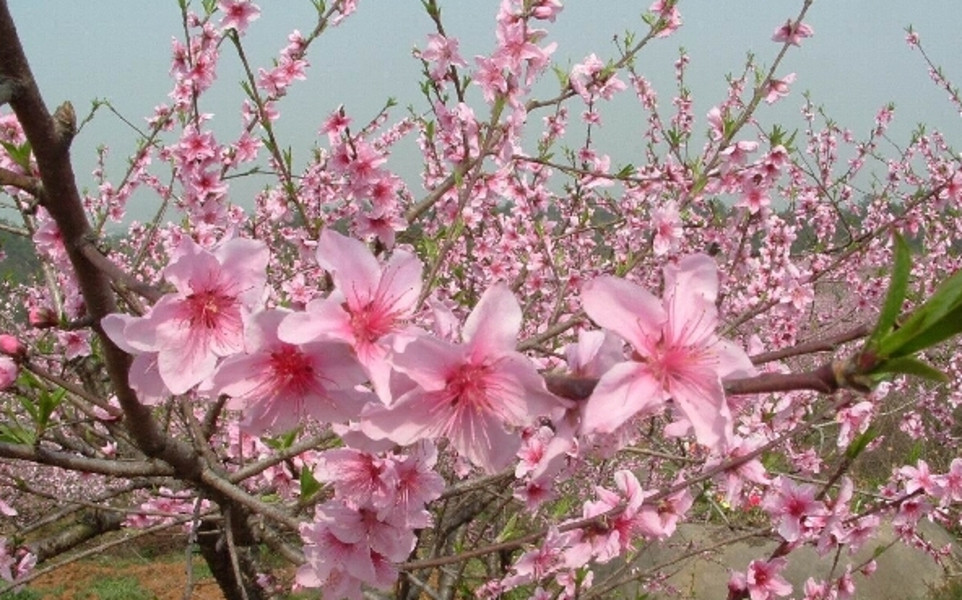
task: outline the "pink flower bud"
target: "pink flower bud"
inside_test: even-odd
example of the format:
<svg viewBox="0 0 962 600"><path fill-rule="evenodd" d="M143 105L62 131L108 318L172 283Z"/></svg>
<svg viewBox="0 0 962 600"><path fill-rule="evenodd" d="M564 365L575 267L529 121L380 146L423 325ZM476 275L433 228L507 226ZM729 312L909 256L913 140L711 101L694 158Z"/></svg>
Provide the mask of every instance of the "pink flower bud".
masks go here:
<svg viewBox="0 0 962 600"><path fill-rule="evenodd" d="M52 309L45 307L34 307L29 309L28 314L28 320L31 325L38 328L48 328L58 325L58 319Z"/></svg>
<svg viewBox="0 0 962 600"><path fill-rule="evenodd" d="M6 356L0 356L0 390L6 389L12 386L16 381L18 374L18 366L12 359Z"/></svg>
<svg viewBox="0 0 962 600"><path fill-rule="evenodd" d="M0 353L13 357L22 357L25 353L25 349L22 343L14 336L7 334L0 334Z"/></svg>

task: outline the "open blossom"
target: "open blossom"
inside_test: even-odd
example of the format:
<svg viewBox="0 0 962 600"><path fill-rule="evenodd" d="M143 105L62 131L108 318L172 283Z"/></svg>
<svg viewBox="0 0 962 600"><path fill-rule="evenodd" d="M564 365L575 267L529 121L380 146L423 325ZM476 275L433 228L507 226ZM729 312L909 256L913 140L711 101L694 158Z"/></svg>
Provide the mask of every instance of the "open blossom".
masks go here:
<svg viewBox="0 0 962 600"><path fill-rule="evenodd" d="M362 417L362 426L367 434L376 439L387 438L405 446L421 439L447 438L455 449L472 463L493 473L507 466L514 458L520 446L520 435L508 428L530 425L538 416L547 415L560 406L562 402L547 392L543 381L530 361L514 349L522 320L521 308L507 286L497 283L486 291L466 321L463 330L464 344L455 344L428 336L416 337L391 359L394 368L410 380L407 390L396 399L390 409L369 405Z"/></svg>
<svg viewBox="0 0 962 600"><path fill-rule="evenodd" d="M0 356L0 390L4 390L12 386L16 381L19 372L19 368L15 362L9 356Z"/></svg>
<svg viewBox="0 0 962 600"><path fill-rule="evenodd" d="M653 249L656 256L662 256L678 249L683 237L683 225L675 203L669 202L664 207L655 208L651 211L652 229L654 230Z"/></svg>
<svg viewBox="0 0 962 600"><path fill-rule="evenodd" d="M644 504L638 512L636 529L648 538L666 539L672 536L675 532L677 525L691 507L694 500L687 487L659 501L656 505Z"/></svg>
<svg viewBox="0 0 962 600"><path fill-rule="evenodd" d="M905 482L905 493L912 494L920 490L929 495L941 496L942 489L938 478L932 473L929 466L926 461L919 459L916 467L906 465L898 469L898 474Z"/></svg>
<svg viewBox="0 0 962 600"><path fill-rule="evenodd" d="M256 302L260 301L265 286L268 251L263 243L242 239L233 239L223 244L213 252L205 250L186 237L174 260L165 271L166 280L174 285L177 291L162 298L147 316L114 323L124 326L108 328L108 336L121 346L132 346L142 353L156 352L156 369L164 384L174 394L184 393L211 375L219 359L244 351L244 322Z"/></svg>
<svg viewBox="0 0 962 600"><path fill-rule="evenodd" d="M795 81L796 77L796 73L790 73L781 79L772 79L768 82L765 99L765 103L772 104L782 97L788 96L789 90L789 85Z"/></svg>
<svg viewBox="0 0 962 600"><path fill-rule="evenodd" d="M260 15L260 9L249 0L220 0L218 3L218 9L225 14L220 22L223 29L234 29L239 33L243 33L252 21L256 20Z"/></svg>
<svg viewBox="0 0 962 600"><path fill-rule="evenodd" d="M841 448L848 446L854 437L863 433L867 430L870 424L874 406L872 402L867 401L863 401L839 410L836 416L836 421L841 424L837 442L837 446Z"/></svg>
<svg viewBox="0 0 962 600"><path fill-rule="evenodd" d="M587 102L591 102L596 95L608 100L612 98L614 94L625 89L626 85L611 73L605 73L605 64L594 54L590 54L583 62L575 65L570 73L569 80L571 87Z"/></svg>
<svg viewBox="0 0 962 600"><path fill-rule="evenodd" d="M353 389L367 378L347 344L333 341L312 342L297 346L280 341L277 337L278 324L290 313L278 309L258 313L251 319L246 332L247 353L232 356L221 363L211 380L211 395L225 394L231 397L227 407L244 411L243 428L258 434L268 430L279 433L296 427L308 415L323 423L344 421L357 417L368 395Z"/></svg>
<svg viewBox="0 0 962 600"><path fill-rule="evenodd" d="M594 560L604 564L631 548L634 537L641 529L639 510L646 495L634 474L627 470L619 470L614 476L618 492L597 485L595 491L599 500L585 502L582 513L583 518L598 517L624 504L624 509L609 516L603 521L581 529L573 530L574 535L564 556L567 566L577 569Z"/></svg>
<svg viewBox="0 0 962 600"><path fill-rule="evenodd" d="M361 242L326 228L318 239L317 258L319 265L331 273L336 288L329 297L309 302L305 312L291 313L278 328L278 339L293 344L301 344L324 338L344 341L352 346L360 362L367 371L382 401L389 401L386 390L390 368L386 361L389 351L387 336L401 332L406 319L412 315L421 290L421 263L412 253L396 250L391 259L382 267L367 247Z"/></svg>
<svg viewBox="0 0 962 600"><path fill-rule="evenodd" d="M564 549L569 545L574 534L570 532L560 533L556 527L552 527L540 545L523 553L512 566L512 574L504 578L502 582L502 591L513 589L522 585L540 581L550 574L555 572L564 567Z"/></svg>
<svg viewBox="0 0 962 600"><path fill-rule="evenodd" d="M716 141L721 140L724 136L724 126L725 120L719 107L713 106L707 114L707 120L710 127L709 133L711 140Z"/></svg>
<svg viewBox="0 0 962 600"><path fill-rule="evenodd" d="M692 427L699 442L712 447L725 447L732 434L732 419L721 383L723 377L752 372L751 363L744 351L716 334L717 312L714 302L717 296L718 278L714 261L704 254L684 257L677 265L665 268L665 297L660 301L644 289L622 279L606 276L589 281L581 290L585 312L598 324L627 340L635 352L632 360L617 364L604 374L586 404L582 426L583 433L611 433L638 414L650 414L662 409L670 399L682 414L682 431Z"/></svg>
<svg viewBox="0 0 962 600"><path fill-rule="evenodd" d="M466 63L459 53L459 43L457 39L445 37L439 34L428 34L428 47L420 53L420 57L431 65L429 74L436 81L440 81L448 75L449 69L453 66L468 67Z"/></svg>
<svg viewBox="0 0 962 600"><path fill-rule="evenodd" d="M676 8L677 0L655 0L649 8L650 12L655 14L663 26L658 30L657 37L666 37L670 35L682 25L682 20L678 9Z"/></svg>
<svg viewBox="0 0 962 600"><path fill-rule="evenodd" d="M789 18L785 23L776 29L773 34L772 40L781 43L788 43L799 47L801 39L811 37L814 33L813 29L808 25L801 22L795 23Z"/></svg>
<svg viewBox="0 0 962 600"><path fill-rule="evenodd" d="M765 510L780 521L777 530L785 541L792 542L799 540L810 527L815 520L819 520L827 515L824 503L815 500L816 491L814 486L806 484L798 485L786 477L780 476L776 481L774 486L764 504Z"/></svg>
<svg viewBox="0 0 962 600"><path fill-rule="evenodd" d="M413 534L408 535L391 524L371 517L370 513L363 515L337 502L328 502L317 507L314 522L301 524L300 534L304 544L304 562L296 573L296 582L303 587L322 588L325 597L359 599L363 597L361 587L365 584L385 590L397 580L397 571L390 561L400 561L410 549L398 543L409 540L413 547ZM390 547L393 555L388 557L377 551L376 547Z"/></svg>
<svg viewBox="0 0 962 600"><path fill-rule="evenodd" d="M734 573L729 583L729 589L740 591L747 591L751 600L770 600L777 596L786 596L792 592L792 585L781 576L781 572L787 566L788 562L786 558L776 558L769 561L757 560L750 561L746 573Z"/></svg>

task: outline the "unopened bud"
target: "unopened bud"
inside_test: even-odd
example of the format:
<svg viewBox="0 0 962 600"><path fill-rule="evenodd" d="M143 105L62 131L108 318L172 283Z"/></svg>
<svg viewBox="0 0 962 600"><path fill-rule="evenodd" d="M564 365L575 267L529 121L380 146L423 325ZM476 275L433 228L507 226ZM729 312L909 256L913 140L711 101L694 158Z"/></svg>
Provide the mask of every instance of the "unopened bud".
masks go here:
<svg viewBox="0 0 962 600"><path fill-rule="evenodd" d="M14 336L7 334L0 334L0 353L16 358L22 358L25 354L25 349L22 343Z"/></svg>
<svg viewBox="0 0 962 600"><path fill-rule="evenodd" d="M28 310L28 322L33 326L37 328L48 328L56 326L58 323L58 319L54 311L46 307L35 307Z"/></svg>

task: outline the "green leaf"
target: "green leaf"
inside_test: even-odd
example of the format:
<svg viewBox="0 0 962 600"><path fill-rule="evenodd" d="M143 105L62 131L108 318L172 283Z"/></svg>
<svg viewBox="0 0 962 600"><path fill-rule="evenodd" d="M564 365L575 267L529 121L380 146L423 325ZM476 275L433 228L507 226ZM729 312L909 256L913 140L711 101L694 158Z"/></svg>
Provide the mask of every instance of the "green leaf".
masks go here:
<svg viewBox="0 0 962 600"><path fill-rule="evenodd" d="M34 435L29 431L16 424L12 424L0 423L0 441L7 443L21 444L28 445L33 445L35 441Z"/></svg>
<svg viewBox="0 0 962 600"><path fill-rule="evenodd" d="M320 490L321 486L317 479L314 476L310 469L306 468L302 468L300 472L300 490L301 500L305 501L311 498Z"/></svg>
<svg viewBox="0 0 962 600"><path fill-rule="evenodd" d="M943 372L913 357L908 356L886 360L878 367L870 371L869 374L906 374L941 383L950 382L950 378Z"/></svg>
<svg viewBox="0 0 962 600"><path fill-rule="evenodd" d="M907 319L899 329L882 338L879 343L879 355L894 358L910 355L939 343L962 332L962 271L959 271L942 283L932 296Z"/></svg>
<svg viewBox="0 0 962 600"><path fill-rule="evenodd" d="M517 537L518 529L518 513L513 513L502 530L497 537L497 542L503 542Z"/></svg>
<svg viewBox="0 0 962 600"><path fill-rule="evenodd" d="M39 422L39 414L37 406L32 399L22 395L18 395L17 398L20 404L29 415L32 422L37 423Z"/></svg>
<svg viewBox="0 0 962 600"><path fill-rule="evenodd" d="M853 460L859 456L874 439L878 436L878 432L873 427L869 427L866 431L854 438L845 451L846 456L849 460Z"/></svg>
<svg viewBox="0 0 962 600"><path fill-rule="evenodd" d="M298 427L276 437L263 439L264 443L274 450L282 450L290 447L297 438L302 429Z"/></svg>
<svg viewBox="0 0 962 600"><path fill-rule="evenodd" d="M45 390L40 393L38 400L38 406L37 423L39 431L45 430L53 413L61 404L67 391L61 388L52 393Z"/></svg>
<svg viewBox="0 0 962 600"><path fill-rule="evenodd" d="M907 293L909 276L911 271L911 252L901 235L895 234L894 239L894 266L889 286L878 321L873 332L866 341L865 348L870 349L874 348L883 336L891 332L901 311L901 308Z"/></svg>
<svg viewBox="0 0 962 600"><path fill-rule="evenodd" d="M18 145L8 142L0 141L0 145L5 149L10 159L27 172L30 172L30 160L32 149L29 142Z"/></svg>

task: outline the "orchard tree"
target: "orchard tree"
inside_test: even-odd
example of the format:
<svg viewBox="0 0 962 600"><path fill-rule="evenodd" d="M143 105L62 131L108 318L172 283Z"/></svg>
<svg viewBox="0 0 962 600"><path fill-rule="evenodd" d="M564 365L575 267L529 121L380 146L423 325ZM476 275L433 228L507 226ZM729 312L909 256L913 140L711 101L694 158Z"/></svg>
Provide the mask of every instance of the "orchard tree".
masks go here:
<svg viewBox="0 0 962 600"><path fill-rule="evenodd" d="M465 58L436 1L422 1L431 28L414 57L423 67L423 103L404 112L391 103L367 122L342 106L318 122L318 144L295 159L276 129L288 90L309 74L312 44L332 27L350 27L352 0L316 1L317 21L306 35L294 30L271 65L250 64L243 40L261 12L250 0L180 1L184 37L173 42L170 98L150 115L125 172L113 176L101 158L95 191L79 193L70 157L71 142L87 119L65 101L50 115L28 65L5 1L0 6L0 191L18 222L3 228L32 241L42 266L26 284L6 282L1 337L0 504L5 520L0 576L14 587L59 564L68 548L105 549L101 534L123 527L131 537L177 527L203 556L227 599L264 599L285 588L317 588L322 598L609 598L627 580L657 591L665 575L631 567L638 550L670 540L682 520L751 517L760 534L780 542L775 552L732 568L728 598L845 598L871 564L847 564L842 552L870 541L882 518L892 520L901 540L943 557L915 528L923 516L956 526L962 479L955 424L960 366L951 340L962 328L962 276L957 275L962 177L958 155L938 132L921 129L906 143L883 145L894 107L881 107L866 138L858 139L805 100L803 131L761 127L755 115L792 94L795 75L783 71L781 59L815 33L804 21L812 0L774 27L770 67L749 59L705 117L693 114L683 52L675 64L677 90L661 97L640 69L639 56L683 24L675 0L654 1L643 18L644 33L616 38L613 50L560 69L555 94L541 98L534 87L552 78L552 23L564 17L560 0L503 0L494 18L494 51ZM637 100L645 151L621 166L595 141L608 101L622 94ZM223 55L235 54L243 68L242 128L218 140L205 107ZM898 464L874 480L851 476L865 452L887 436L905 435L943 449L930 463ZM838 572L794 591L780 574L802 545L841 557ZM422 156L417 186L392 171L392 155L401 139L414 138ZM154 202L156 217L141 223L126 214L132 196ZM261 185L252 200L230 189L243 176ZM928 62L934 81L962 104L941 71ZM928 61L911 29L907 41Z"/></svg>

